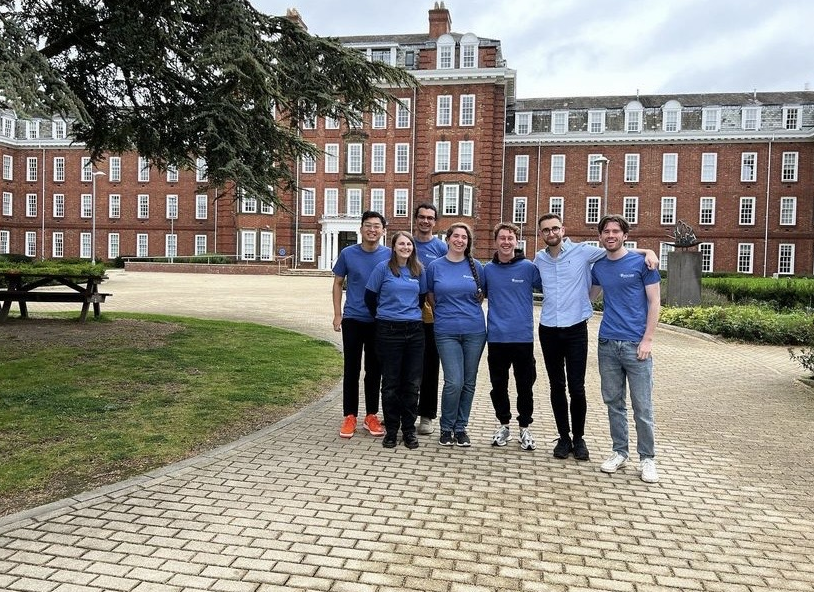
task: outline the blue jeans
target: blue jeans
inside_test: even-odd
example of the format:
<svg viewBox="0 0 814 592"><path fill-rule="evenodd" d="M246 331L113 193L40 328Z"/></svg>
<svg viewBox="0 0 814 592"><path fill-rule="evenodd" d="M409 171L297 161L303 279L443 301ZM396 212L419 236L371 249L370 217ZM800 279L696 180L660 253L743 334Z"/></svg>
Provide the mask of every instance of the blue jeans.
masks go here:
<svg viewBox="0 0 814 592"><path fill-rule="evenodd" d="M474 396L479 363L486 341L486 331L472 334L451 334L435 333L436 343L444 375L444 384L442 388L440 430L459 432L466 430Z"/></svg>
<svg viewBox="0 0 814 592"><path fill-rule="evenodd" d="M644 360L637 360L637 351L638 343L634 342L599 339L598 348L598 362L601 381L601 390L603 399L607 407L611 437L614 451L629 458L628 437L628 424L626 402L626 382L629 389L637 435L637 451L641 460L655 457L654 418L652 400L653 374L652 356Z"/></svg>

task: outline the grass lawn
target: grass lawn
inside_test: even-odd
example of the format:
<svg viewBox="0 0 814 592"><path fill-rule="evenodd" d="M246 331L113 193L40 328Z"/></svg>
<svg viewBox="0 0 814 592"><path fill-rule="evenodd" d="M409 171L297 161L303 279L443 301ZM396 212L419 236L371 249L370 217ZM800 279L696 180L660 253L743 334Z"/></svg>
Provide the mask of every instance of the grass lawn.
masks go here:
<svg viewBox="0 0 814 592"><path fill-rule="evenodd" d="M342 375L341 355L331 343L263 325L172 317L114 313L86 323L61 318L9 319L0 328L0 516L134 476L227 442L275 422L325 393Z"/></svg>

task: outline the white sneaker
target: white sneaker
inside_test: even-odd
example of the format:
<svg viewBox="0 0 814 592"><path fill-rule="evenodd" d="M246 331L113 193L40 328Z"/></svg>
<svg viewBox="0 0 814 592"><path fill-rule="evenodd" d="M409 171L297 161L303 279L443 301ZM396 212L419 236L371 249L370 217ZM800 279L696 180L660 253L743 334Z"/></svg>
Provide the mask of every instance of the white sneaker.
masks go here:
<svg viewBox="0 0 814 592"><path fill-rule="evenodd" d="M501 447L506 445L512 438L509 427L505 425L501 425L495 432L492 439L492 445Z"/></svg>
<svg viewBox="0 0 814 592"><path fill-rule="evenodd" d="M628 461L627 457L617 452L613 452L613 454L604 461L600 467L600 471L607 473L613 473L625 465Z"/></svg>
<svg viewBox="0 0 814 592"><path fill-rule="evenodd" d="M659 479L655 461L651 458L648 458L641 461L640 460L639 469L641 473L641 480L648 483L657 483Z"/></svg>
<svg viewBox="0 0 814 592"><path fill-rule="evenodd" d="M433 424L433 420L429 418L421 417L418 425L416 430L419 435L429 435L433 433L435 429Z"/></svg>
<svg viewBox="0 0 814 592"><path fill-rule="evenodd" d="M529 429L527 428L521 428L520 433L520 446L522 450L536 450L536 444L534 439Z"/></svg>

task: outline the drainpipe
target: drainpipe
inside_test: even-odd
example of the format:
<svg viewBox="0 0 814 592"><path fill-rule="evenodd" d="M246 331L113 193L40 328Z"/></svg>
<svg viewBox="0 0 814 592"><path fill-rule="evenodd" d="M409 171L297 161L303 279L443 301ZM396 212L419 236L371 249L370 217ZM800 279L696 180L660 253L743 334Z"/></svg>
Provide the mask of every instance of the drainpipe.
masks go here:
<svg viewBox="0 0 814 592"><path fill-rule="evenodd" d="M536 253L538 249L538 242L537 221L539 218L540 182L541 156L541 141L538 141L537 162L536 182L535 199L535 213L533 223L534 221L534 253Z"/></svg>
<svg viewBox="0 0 814 592"><path fill-rule="evenodd" d="M218 225L218 209L219 203L218 187L215 187L215 196L213 200L214 212L214 249L213 253L217 255L218 249L217 245Z"/></svg>
<svg viewBox="0 0 814 592"><path fill-rule="evenodd" d="M502 156L501 176L500 207L500 222L504 222L504 202L506 167L506 128L508 105L508 85L504 85L504 114L503 119Z"/></svg>
<svg viewBox="0 0 814 592"><path fill-rule="evenodd" d="M299 249L299 237L298 233L299 229L299 204L300 188L299 184L300 166L300 160L298 156L295 162L296 169L294 197L295 201L295 224L294 228L295 232L294 241L294 258L293 265L294 269L298 269ZM323 260L326 255L322 252ZM316 195L314 195L314 200L316 200ZM316 245L313 246L316 250Z"/></svg>
<svg viewBox="0 0 814 592"><path fill-rule="evenodd" d="M45 149L40 142L38 144L41 149L42 158L41 177L42 208L41 219L42 217L41 236L41 260L45 260L45 212L46 208L45 185L46 168L45 161Z"/></svg>
<svg viewBox="0 0 814 592"><path fill-rule="evenodd" d="M768 146L767 173L766 180L766 193L764 219L764 245L763 268L763 278L767 277L768 245L769 221L771 173L772 144L774 140L774 135L769 139Z"/></svg>
<svg viewBox="0 0 814 592"><path fill-rule="evenodd" d="M411 150L410 161L411 189L410 191L412 206L415 205L415 163L416 137L416 118L414 114L416 111L417 89L413 86L413 97L410 109L414 112L410 115L411 127ZM410 234L414 236L414 217L413 215L414 207L410 207L408 214L410 217ZM422 204L425 200L423 199L418 202Z"/></svg>

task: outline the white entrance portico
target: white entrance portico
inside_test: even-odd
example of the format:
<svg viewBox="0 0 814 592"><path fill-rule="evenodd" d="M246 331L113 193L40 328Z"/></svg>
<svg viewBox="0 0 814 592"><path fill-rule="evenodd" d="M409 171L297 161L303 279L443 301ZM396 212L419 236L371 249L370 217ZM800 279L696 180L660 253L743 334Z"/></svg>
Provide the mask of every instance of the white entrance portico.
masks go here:
<svg viewBox="0 0 814 592"><path fill-rule="evenodd" d="M319 221L322 227L321 234L321 246L318 261L318 269L332 269L342 248L348 245L361 242L360 228L361 224L361 216L324 216Z"/></svg>

